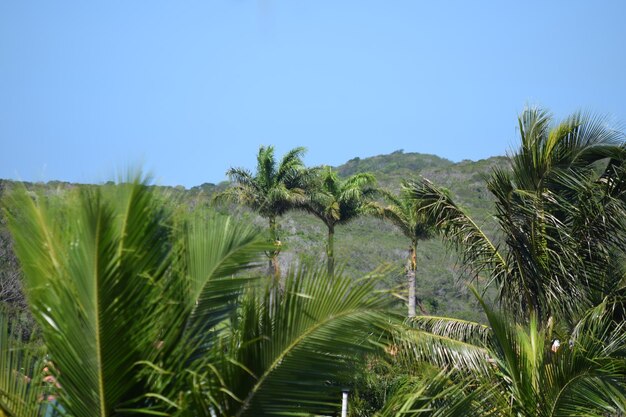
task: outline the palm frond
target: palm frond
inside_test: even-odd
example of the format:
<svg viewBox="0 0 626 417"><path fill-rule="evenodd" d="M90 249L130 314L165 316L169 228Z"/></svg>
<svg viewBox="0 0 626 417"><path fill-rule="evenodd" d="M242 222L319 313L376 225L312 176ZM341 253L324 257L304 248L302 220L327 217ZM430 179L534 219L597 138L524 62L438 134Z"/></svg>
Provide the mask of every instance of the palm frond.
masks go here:
<svg viewBox="0 0 626 417"><path fill-rule="evenodd" d="M479 406L481 397L488 391L485 387L475 386L468 380L454 380L453 376L441 370L439 373L422 375L413 378L407 382L389 398L383 410L375 415L379 417L457 417L471 415L479 415L481 410Z"/></svg>
<svg viewBox="0 0 626 417"><path fill-rule="evenodd" d="M189 279L189 293L186 298L186 307L182 315L184 319L184 333L180 336L184 339L177 342L188 348L200 345L206 350L211 337L215 336L208 331L229 317L237 306L236 302L242 293L244 286L250 283L252 278L236 274L260 266L264 251L272 249L255 227L235 221L230 217L201 212L193 215L186 225L182 241L182 255L184 264L179 266L181 273ZM189 349L193 357L199 354ZM180 363L187 363L181 358L177 358Z"/></svg>
<svg viewBox="0 0 626 417"><path fill-rule="evenodd" d="M369 335L385 322L379 312L388 302L375 292L373 279L367 279L357 282L339 274L329 275L319 270L298 270L290 273L286 279L284 292L270 287L262 294L252 294L245 300L236 323L232 350L226 359L230 365L224 376L233 395L222 395L221 409L228 409L231 415L275 415L287 413L295 415L334 410L335 406L330 404L328 394L338 395L339 388L329 385L339 370L348 366L348 359L357 353L373 350L373 345L367 342Z"/></svg>
<svg viewBox="0 0 626 417"><path fill-rule="evenodd" d="M276 174L276 182L288 182L294 180L294 176L298 176L299 171L303 171L304 169L302 158L306 152L306 148L302 147L296 147L287 152L283 157L278 167Z"/></svg>
<svg viewBox="0 0 626 417"><path fill-rule="evenodd" d="M43 381L44 358L44 349L29 347L21 340L21 334L16 333L16 328L10 324L10 314L0 307L0 414L9 417L40 417L49 406L47 396L53 392L46 392L46 387Z"/></svg>
<svg viewBox="0 0 626 417"><path fill-rule="evenodd" d="M163 307L159 285L163 280L169 265L168 230L164 228L166 214L154 204L153 194L147 186L137 179L130 183L103 190L83 189L64 204L55 205L41 196L35 201L22 190L13 196L15 205L10 217L10 226L15 238L17 255L23 265L29 304L34 317L40 327L53 364L58 371L57 379L61 386L60 399L65 410L75 416L110 416L118 406L136 396L141 385L136 374L135 364L152 356L158 337L159 324L155 319Z"/></svg>
<svg viewBox="0 0 626 417"><path fill-rule="evenodd" d="M503 403L510 402L512 411L527 415L564 416L605 416L609 413L622 412L626 407L625 397L626 381L624 376L626 337L623 326L613 322L604 304L590 310L577 326L569 341L561 341L560 345L554 345L549 341L545 332L540 329L536 319L532 317L528 326L513 324L500 313L494 312L480 298L493 333L491 350L498 367L499 390L493 393Z"/></svg>
<svg viewBox="0 0 626 417"><path fill-rule="evenodd" d="M458 206L451 199L445 192L426 179L408 184L412 197L419 203L420 210L428 221L447 238L454 248L460 251L463 265L476 276L485 270L490 278L497 281L507 274L509 268L505 259L496 246L483 232L469 216Z"/></svg>
<svg viewBox="0 0 626 417"><path fill-rule="evenodd" d="M474 337L466 338L468 333L479 325L449 318L440 318L438 324L433 317L429 330L428 320L423 322L425 329L419 329L419 320L415 322L416 327L397 328L394 334L395 340L392 350L396 360L403 364L407 369L413 369L423 363L429 363L441 369L455 370L465 375L469 374L484 375L491 373L492 369L488 347L480 337ZM489 338L486 333L484 339Z"/></svg>
<svg viewBox="0 0 626 417"><path fill-rule="evenodd" d="M489 327L483 324L460 319L432 316L421 315L409 319L408 324L413 328L440 336L446 337L463 342L473 344L480 347L485 347L489 345L491 332Z"/></svg>

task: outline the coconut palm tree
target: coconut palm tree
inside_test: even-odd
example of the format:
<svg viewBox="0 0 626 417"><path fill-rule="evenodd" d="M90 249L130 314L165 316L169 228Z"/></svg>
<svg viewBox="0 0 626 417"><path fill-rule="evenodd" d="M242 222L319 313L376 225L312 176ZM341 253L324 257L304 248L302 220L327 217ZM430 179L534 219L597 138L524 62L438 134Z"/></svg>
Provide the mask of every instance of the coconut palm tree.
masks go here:
<svg viewBox="0 0 626 417"><path fill-rule="evenodd" d="M330 167L322 167L319 171L315 188L309 193L309 197L303 205L304 209L321 220L327 226L327 243L326 248L328 273L332 275L334 271L334 240L335 226L345 224L362 214L364 206L376 192L374 188L376 181L374 175L367 173L356 174L344 180L340 179L335 171Z"/></svg>
<svg viewBox="0 0 626 417"><path fill-rule="evenodd" d="M375 202L369 203L366 207L366 212L375 216L389 221L399 229L410 242L406 266L408 289L408 317L414 317L416 314L416 257L418 242L421 240L430 239L434 234L434 230L432 226L428 224L427 219L419 210L419 206L411 191L414 187L414 183L408 181L404 181L399 196L385 191L383 195L388 204L386 205Z"/></svg>
<svg viewBox="0 0 626 417"><path fill-rule="evenodd" d="M454 415L455 405L463 403L469 415L544 417L569 416L617 416L626 411L626 323L617 323L612 318L612 304L602 303L587 311L571 330L562 332L563 323L554 323L541 330L535 316L531 317L527 324L517 324L505 313L494 311L474 292L485 312L488 324L484 325L451 318L415 317L411 323L413 327L398 337L397 354L416 365L425 361L448 368L444 397L419 392L426 384L422 383L399 392L389 403L397 405L382 416ZM428 402L434 398L438 400L437 408ZM424 409L422 403L431 406Z"/></svg>
<svg viewBox="0 0 626 417"><path fill-rule="evenodd" d="M625 193L623 164L626 159L622 134L609 128L603 119L576 114L555 125L547 111L529 108L518 118L522 145L510 158L511 169L495 168L486 184L494 197L499 234L494 241L485 234L464 210L439 188L425 180L413 187L412 194L426 215L461 253L462 263L476 276L482 274L498 286L499 300L508 305L511 312L528 317L535 313L542 324L553 314L569 316L575 321L581 312L601 301L623 278L614 273L617 259L624 253L626 235L623 222ZM566 296L571 302L563 302Z"/></svg>
<svg viewBox="0 0 626 417"><path fill-rule="evenodd" d="M294 148L285 154L280 162L275 159L273 146L261 146L257 156L257 168L255 174L243 168L231 168L225 173L235 185L224 192L216 196L216 200L233 200L255 211L269 222L269 239L275 247L268 253L270 273L279 278L280 272L277 258L281 249L281 243L277 219L288 211L303 203L305 198L305 192L308 188L312 173L304 167L302 157L305 152L305 148L301 147Z"/></svg>

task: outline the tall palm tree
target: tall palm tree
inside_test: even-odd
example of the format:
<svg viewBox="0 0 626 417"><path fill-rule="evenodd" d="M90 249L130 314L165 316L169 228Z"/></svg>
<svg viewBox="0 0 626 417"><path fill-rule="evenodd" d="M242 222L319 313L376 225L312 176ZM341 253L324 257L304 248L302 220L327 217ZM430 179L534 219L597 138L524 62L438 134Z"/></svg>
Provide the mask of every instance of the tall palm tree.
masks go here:
<svg viewBox="0 0 626 417"><path fill-rule="evenodd" d="M580 312L602 300L621 277L614 274L615 259L625 252L626 234L621 220L626 212L624 208L625 182L623 165L626 157L622 134L609 128L604 120L577 113L554 126L548 112L529 108L518 118L522 145L510 158L511 170L496 168L486 184L495 199L499 235L497 240L490 239L452 198L427 180L413 187L412 193L424 212L461 252L464 263L475 276L484 273L489 281L497 284L501 301L511 307L512 312L528 317L535 313L542 324L553 314L569 315L574 321ZM564 296L570 297L571 302L565 303Z"/></svg>
<svg viewBox="0 0 626 417"><path fill-rule="evenodd" d="M305 152L305 148L301 147L294 148L285 154L280 162L275 159L273 146L261 146L257 156L257 168L255 174L243 168L230 168L226 173L230 179L234 183L233 187L216 196L216 199L228 199L237 201L255 211L264 218L268 219L269 227L269 239L275 247L268 253L270 273L279 278L280 272L277 258L281 250L281 243L278 230L277 218L304 202L305 192L308 188L311 176L311 172L304 167L302 157Z"/></svg>
<svg viewBox="0 0 626 417"><path fill-rule="evenodd" d="M340 179L335 171L330 167L323 167L318 173L316 188L309 193L309 197L303 205L304 209L320 219L327 226L327 243L326 248L328 273L332 275L334 271L334 242L335 226L345 224L362 214L365 205L375 194L376 179L372 174L366 173L355 174L344 180Z"/></svg>
<svg viewBox="0 0 626 417"><path fill-rule="evenodd" d="M367 213L391 222L410 240L410 245L406 265L408 289L408 317L414 317L416 314L416 272L417 266L416 259L417 247L420 240L431 239L435 232L432 226L428 224L428 220L419 210L419 205L413 196L411 191L414 187L413 183L408 181L404 181L399 196L385 191L383 195L388 204L386 205L375 202L369 203L366 207Z"/></svg>

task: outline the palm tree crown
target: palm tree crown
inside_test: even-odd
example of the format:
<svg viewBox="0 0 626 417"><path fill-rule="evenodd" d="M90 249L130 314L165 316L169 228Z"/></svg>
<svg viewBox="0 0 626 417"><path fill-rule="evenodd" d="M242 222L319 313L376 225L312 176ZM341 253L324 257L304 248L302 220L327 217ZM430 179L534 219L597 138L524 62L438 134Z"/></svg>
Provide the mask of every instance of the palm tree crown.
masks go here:
<svg viewBox="0 0 626 417"><path fill-rule="evenodd" d="M406 270L407 270L408 296L408 316L413 317L416 313L416 256L417 246L419 241L429 239L433 237L435 231L431 224L428 223L428 219L419 209L419 203L413 196L413 190L420 185L411 181L403 181L400 195L395 195L389 192L382 192L387 204L381 204L377 202L372 202L367 205L366 212L375 216L391 222L410 240L411 244L409 248Z"/></svg>
<svg viewBox="0 0 626 417"><path fill-rule="evenodd" d="M558 321L542 329L534 315L524 324L516 323L505 313L494 311L474 292L487 317L487 325L456 319L417 316L397 337L396 347L398 360L408 364L429 363L442 368L447 377L444 385L434 387L429 379L417 387L409 385L399 390L388 402L389 411L379 416L422 416L428 408L437 411L431 415L444 416L484 415L501 417L618 416L626 410L626 382L624 375L626 338L624 322L616 323L612 318L612 307L604 302L585 312L569 331L563 331Z"/></svg>
<svg viewBox="0 0 626 417"><path fill-rule="evenodd" d="M607 289L615 285L615 255L622 252L625 246L622 219L626 211L623 204L624 186L622 165L626 158L621 134L607 127L603 119L577 114L554 126L545 110L528 109L519 118L521 146L510 158L511 170L496 168L487 182L488 188L495 198L496 219L500 228L500 241L491 240L451 198L427 180L413 190L414 199L421 201L424 212L462 253L463 262L475 275L485 271L489 279L498 285L500 300L520 315L536 314L544 324L550 315L557 313L576 319L582 311L600 302ZM577 302L563 303L565 294Z"/></svg>
<svg viewBox="0 0 626 417"><path fill-rule="evenodd" d="M300 147L294 148L285 154L279 164L275 158L273 146L261 146L257 156L257 171L253 174L244 168L230 168L226 173L235 186L215 197L219 199L228 199L235 200L257 212L269 221L269 240L274 243L275 247L268 255L270 259L270 268L277 277L279 274L277 257L280 252L280 239L278 231L277 218L293 208L303 204L305 197L305 192L308 188L311 180L311 172L305 168L302 158L306 148Z"/></svg>
<svg viewBox="0 0 626 417"><path fill-rule="evenodd" d="M327 254L328 260L328 271L332 274L334 267L334 229L336 225L345 224L352 220L361 214L366 203L376 192L375 188L376 180L372 174L366 173L356 174L342 181L331 167L323 167L319 172L316 188L311 191L304 205L304 209L319 218L328 228Z"/></svg>

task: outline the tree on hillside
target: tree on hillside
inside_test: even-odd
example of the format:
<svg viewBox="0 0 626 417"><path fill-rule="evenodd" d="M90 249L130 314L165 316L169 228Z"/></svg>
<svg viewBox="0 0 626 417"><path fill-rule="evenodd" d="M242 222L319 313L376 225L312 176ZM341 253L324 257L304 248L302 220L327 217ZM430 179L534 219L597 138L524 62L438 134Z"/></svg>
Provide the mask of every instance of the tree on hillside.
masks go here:
<svg viewBox="0 0 626 417"><path fill-rule="evenodd" d="M216 199L234 200L255 211L269 221L269 239L275 247L268 253L270 273L279 278L280 272L277 258L281 250L281 243L277 219L288 211L303 204L306 190L310 187L311 172L304 167L302 157L305 152L305 148L301 147L294 148L285 154L280 162L275 159L273 146L261 146L257 156L257 168L254 174L243 168L230 168L226 173L234 185L225 191L217 195Z"/></svg>
<svg viewBox="0 0 626 417"><path fill-rule="evenodd" d="M407 281L408 287L408 317L414 317L416 314L416 257L418 241L432 238L435 231L433 227L427 223L427 219L419 210L419 205L413 196L412 191L416 184L408 181L403 182L401 191L398 196L388 192L382 193L387 203L387 205L376 202L369 203L366 207L366 212L375 216L391 222L410 240L410 244L406 266Z"/></svg>
<svg viewBox="0 0 626 417"><path fill-rule="evenodd" d="M377 191L375 189L376 181L374 175L367 173L362 173L351 176L342 181L331 167L323 167L318 173L316 186L310 193L304 205L304 209L320 219L326 226L328 231L326 248L327 260L327 268L330 275L334 274L334 240L335 226L348 223L362 213L365 205Z"/></svg>
<svg viewBox="0 0 626 417"><path fill-rule="evenodd" d="M474 275L484 274L488 281L497 285L500 301L515 314L527 318L535 314L544 325L550 316L557 314L576 320L580 312L600 302L623 283L623 277L615 264L622 259L626 245L626 234L624 198L626 194L626 178L624 170L626 155L622 134L608 127L605 120L576 113L556 125L546 111L528 108L519 118L521 146L510 158L511 170L495 168L486 184L494 198L499 232L498 241L490 240L465 211L440 189L426 180L412 190L413 197L422 205L423 212L461 252L462 262Z"/></svg>

